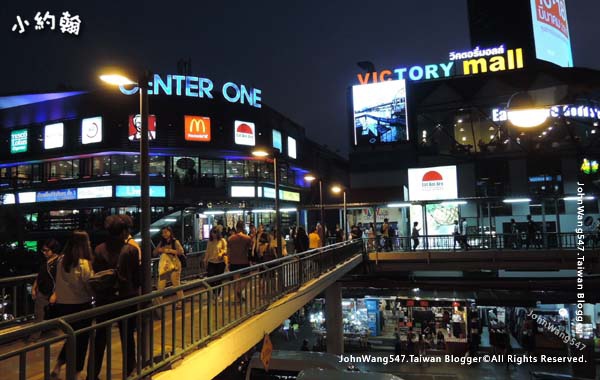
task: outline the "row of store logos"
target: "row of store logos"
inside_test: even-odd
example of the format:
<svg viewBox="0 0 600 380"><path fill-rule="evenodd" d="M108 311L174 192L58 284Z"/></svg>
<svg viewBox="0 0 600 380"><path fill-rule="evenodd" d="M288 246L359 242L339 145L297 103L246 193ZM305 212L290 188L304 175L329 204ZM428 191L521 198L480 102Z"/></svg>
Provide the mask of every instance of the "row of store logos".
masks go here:
<svg viewBox="0 0 600 380"><path fill-rule="evenodd" d="M46 202L62 201L81 200L103 198L110 198L114 196L121 198L135 198L141 196L140 185L116 185L113 192L113 186L108 186L101 186L85 187L61 189L32 192L18 192L18 198L19 204L39 203ZM166 197L166 187L162 185L152 185L150 188L150 197L162 198ZM0 195L0 204L8 205L15 204L16 199L14 193Z"/></svg>
<svg viewBox="0 0 600 380"><path fill-rule="evenodd" d="M184 115L184 137L186 141L201 142L210 142L212 138L210 117L202 116ZM81 120L81 143L84 145L102 142L103 138L103 123L102 117L98 116ZM251 146L256 146L256 126L253 122L234 120L234 141L236 145ZM64 147L65 127L63 122L45 125L43 135L44 150L49 150ZM29 129L19 129L11 131L10 146L10 154L24 153L28 151ZM129 115L128 132L128 140L133 141L139 141L141 134L141 115ZM156 115L148 115L148 134L150 140L155 140L157 136L157 122ZM296 159L296 140L288 135L288 156ZM273 129L273 146L282 151L281 133Z"/></svg>

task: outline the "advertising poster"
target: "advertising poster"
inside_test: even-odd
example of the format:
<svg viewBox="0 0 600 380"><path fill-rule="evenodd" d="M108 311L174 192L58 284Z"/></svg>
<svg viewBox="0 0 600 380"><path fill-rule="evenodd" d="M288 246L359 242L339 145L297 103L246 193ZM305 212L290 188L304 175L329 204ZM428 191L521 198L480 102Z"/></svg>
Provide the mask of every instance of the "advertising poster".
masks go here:
<svg viewBox="0 0 600 380"><path fill-rule="evenodd" d="M407 123L406 104L406 83L403 79L363 85L357 85L352 87L353 101L354 127L354 145L364 145L405 141L409 139Z"/></svg>
<svg viewBox="0 0 600 380"><path fill-rule="evenodd" d="M536 52L536 57L541 60L547 61L563 67L573 67L573 62L566 6L566 0L531 0L532 20Z"/></svg>

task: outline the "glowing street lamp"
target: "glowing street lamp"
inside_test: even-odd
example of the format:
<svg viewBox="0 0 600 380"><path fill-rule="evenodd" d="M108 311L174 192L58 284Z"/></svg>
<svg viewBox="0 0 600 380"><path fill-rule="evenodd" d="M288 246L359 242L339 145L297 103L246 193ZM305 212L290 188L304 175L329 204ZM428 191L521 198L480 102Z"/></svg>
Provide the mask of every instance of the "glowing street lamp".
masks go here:
<svg viewBox="0 0 600 380"><path fill-rule="evenodd" d="M513 94L509 100L507 106L507 116L510 123L517 127L526 128L534 128L543 124L549 116L549 109L537 106L536 106L531 96L526 92L518 92Z"/></svg>
<svg viewBox="0 0 600 380"><path fill-rule="evenodd" d="M331 187L331 191L336 194L344 193L343 194L343 218L342 220L344 232L344 236L346 237L348 236L347 225L347 213L346 194L346 190L339 185L335 185Z"/></svg>
<svg viewBox="0 0 600 380"><path fill-rule="evenodd" d="M285 242L279 237L283 236L281 229L280 207L279 205L280 201L279 190L280 185L279 182L279 176L277 158L280 150L275 150L262 147L257 147L252 151L252 155L256 157L263 158L271 156L273 157L274 184L275 190L275 202L274 209L275 207L276 229L276 234L275 238L277 243L276 246L277 253L277 257L282 257L282 246Z"/></svg>
<svg viewBox="0 0 600 380"><path fill-rule="evenodd" d="M325 230L324 211L323 195L322 188L322 182L321 178L318 178L312 174L308 174L304 176L304 180L310 183L316 180L318 180L319 186L319 194L320 216L320 223L321 221L323 227L322 229L323 233L322 231L323 236L320 237L324 243L325 234Z"/></svg>
<svg viewBox="0 0 600 380"><path fill-rule="evenodd" d="M140 76L139 80L136 82L125 76L118 73L112 73L104 74L99 76L102 81L108 84L116 86L131 85L139 85L140 101L141 130L140 143L140 198L141 202L140 225L142 260L142 293L145 294L152 292L151 265L151 250L150 227L151 223L149 170L149 150L148 127L148 84L149 72L143 72Z"/></svg>

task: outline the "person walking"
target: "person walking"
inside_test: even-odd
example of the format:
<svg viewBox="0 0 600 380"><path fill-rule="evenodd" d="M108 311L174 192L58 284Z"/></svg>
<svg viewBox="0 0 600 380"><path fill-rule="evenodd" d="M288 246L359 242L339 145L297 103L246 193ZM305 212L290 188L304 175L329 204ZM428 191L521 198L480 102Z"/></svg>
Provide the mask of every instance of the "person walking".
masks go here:
<svg viewBox="0 0 600 380"><path fill-rule="evenodd" d="M35 323L41 322L46 319L45 310L49 302L49 298L53 294L55 287L55 282L58 260L61 248L57 240L53 239L48 239L42 246L43 261L38 272L36 279L33 284L31 294L34 301L34 307ZM36 332L29 336L28 341L35 342L40 338L41 332Z"/></svg>
<svg viewBox="0 0 600 380"><path fill-rule="evenodd" d="M527 231L526 240L526 249L529 249L530 244L535 244L536 234L536 226L532 219L532 215L527 215L527 227L526 233Z"/></svg>
<svg viewBox="0 0 600 380"><path fill-rule="evenodd" d="M511 221L510 230L510 234L511 240L509 246L513 249L517 249L521 247L520 243L520 239L518 227L516 222L514 218L512 218Z"/></svg>
<svg viewBox="0 0 600 380"><path fill-rule="evenodd" d="M207 244L204 260L204 267L207 268L207 277L215 276L224 273L226 268L227 263L225 261L227 250L227 241L222 236L217 228L213 227L209 235L209 240ZM217 286L221 284L221 281L211 282L211 286ZM219 288L218 297L222 297L222 288Z"/></svg>
<svg viewBox="0 0 600 380"><path fill-rule="evenodd" d="M309 244L309 239L305 229L302 227L298 227L297 230L296 236L294 242L295 252L298 253L308 250Z"/></svg>
<svg viewBox="0 0 600 380"><path fill-rule="evenodd" d="M140 266L138 258L140 253L138 247L130 244L128 215L110 215L105 220L104 226L108 234L106 241L95 248L92 258L92 268L95 273L110 270L116 270L117 287L95 292L95 298L96 306L101 306L138 296L141 284ZM119 321L118 325L122 349L127 349L125 373L129 376L136 367L136 353L135 344L136 317L131 317L124 320ZM98 379L101 369L107 342L107 328L101 328L96 331L94 343L94 361L88 361L89 373L93 374L93 380ZM110 320L124 314L134 313L137 309L134 305L101 315L96 318L97 324Z"/></svg>
<svg viewBox="0 0 600 380"><path fill-rule="evenodd" d="M55 289L49 300L52 308L52 317L59 317L91 309L92 293L88 285L88 280L93 274L91 263L92 251L88 234L84 231L75 230L65 246L61 256L58 260L57 267ZM83 370L88 347L89 332L84 332L76 335L75 369L79 380ZM63 345L51 374L51 378L55 379L59 378L62 367L66 362L66 347ZM90 326L90 319L74 321L71 325L75 331L83 329Z"/></svg>
<svg viewBox="0 0 600 380"><path fill-rule="evenodd" d="M336 224L335 231L335 242L338 243L343 242L344 240L344 231L341 229L339 224Z"/></svg>
<svg viewBox="0 0 600 380"><path fill-rule="evenodd" d="M461 221L461 238L463 246L463 248L467 251L471 248L470 244L468 242L468 237L467 233L468 225L466 218L462 218Z"/></svg>
<svg viewBox="0 0 600 380"><path fill-rule="evenodd" d="M459 248L462 248L462 243L460 233L460 228L458 220L454 220L453 233L453 240L454 242L453 247L453 251L456 251L456 246L458 242Z"/></svg>
<svg viewBox="0 0 600 380"><path fill-rule="evenodd" d="M385 218L383 224L381 228L381 231L384 242L384 251L390 251L392 250L391 241L389 233L390 226L388 220L388 218Z"/></svg>
<svg viewBox="0 0 600 380"><path fill-rule="evenodd" d="M243 220L238 220L236 224L236 233L229 237L227 244L227 251L226 255L229 261L229 267L230 271L235 271L249 267L250 264L248 256L248 252L252 247L252 240L245 232L245 224ZM244 289L247 281L236 281L235 286L235 292L238 301L245 301L245 295L242 289ZM240 279L240 274L234 274L234 280Z"/></svg>
<svg viewBox="0 0 600 380"><path fill-rule="evenodd" d="M417 228L418 224L419 223L415 221L413 224L412 232L411 235L413 242L413 246L412 250L415 252L420 243L419 240L420 233L419 235L420 228Z"/></svg>
<svg viewBox="0 0 600 380"><path fill-rule="evenodd" d="M309 243L309 249L314 249L321 248L322 246L322 241L319 234L318 227L315 227L308 237Z"/></svg>
<svg viewBox="0 0 600 380"><path fill-rule="evenodd" d="M184 255L184 251L182 245L174 236L171 227L163 227L161 231L161 240L158 245L154 250L154 255L160 255L159 264L159 268L158 291L162 291L166 288L167 282L170 279L172 286L176 287L180 285L182 265L179 256ZM183 290L179 290L177 293L177 299L181 301L183 298ZM178 302L176 306L177 310L182 308L181 302Z"/></svg>

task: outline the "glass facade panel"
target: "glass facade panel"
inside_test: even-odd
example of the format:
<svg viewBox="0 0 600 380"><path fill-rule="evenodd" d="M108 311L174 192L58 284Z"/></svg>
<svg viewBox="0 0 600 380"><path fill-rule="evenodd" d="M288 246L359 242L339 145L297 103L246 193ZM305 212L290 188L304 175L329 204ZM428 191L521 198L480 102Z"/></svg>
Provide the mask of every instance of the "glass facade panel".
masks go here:
<svg viewBox="0 0 600 380"><path fill-rule="evenodd" d="M79 173L79 167L78 162L74 165L72 160L63 160L61 161L55 161L49 162L45 164L46 170L46 175L48 180L59 180L72 179L77 177Z"/></svg>
<svg viewBox="0 0 600 380"><path fill-rule="evenodd" d="M172 164L173 176L176 183L182 183L187 185L192 184L197 182L198 170L198 158L192 157L183 157L179 156L173 158L173 166Z"/></svg>
<svg viewBox="0 0 600 380"><path fill-rule="evenodd" d="M100 157L93 157L92 174L94 176L103 176L110 175L110 165L111 161L110 156L104 156Z"/></svg>
<svg viewBox="0 0 600 380"><path fill-rule="evenodd" d="M165 157L159 156L150 156L150 160L149 164L150 170L150 175L160 176L164 176L166 171L165 166Z"/></svg>
<svg viewBox="0 0 600 380"><path fill-rule="evenodd" d="M245 177L244 166L244 161L240 161L228 160L226 162L227 178L243 178Z"/></svg>

